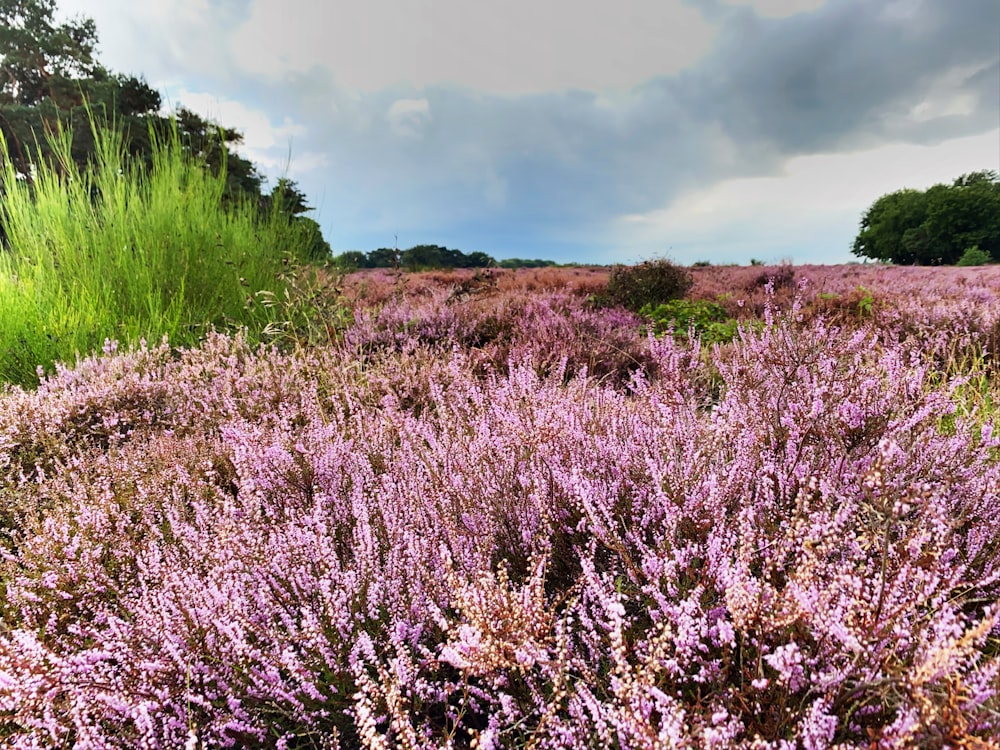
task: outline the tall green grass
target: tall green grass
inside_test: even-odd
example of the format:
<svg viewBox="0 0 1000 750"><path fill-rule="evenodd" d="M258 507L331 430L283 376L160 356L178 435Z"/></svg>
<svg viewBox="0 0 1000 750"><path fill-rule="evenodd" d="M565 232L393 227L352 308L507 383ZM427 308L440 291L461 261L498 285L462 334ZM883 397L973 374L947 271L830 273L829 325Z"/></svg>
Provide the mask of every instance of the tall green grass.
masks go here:
<svg viewBox="0 0 1000 750"><path fill-rule="evenodd" d="M225 173L213 175L182 147L177 132L155 141L151 168L127 156L120 128L94 124L96 155L89 167L81 170L71 160L71 133L61 132L49 136L55 155L52 163L39 163L30 181L14 171L7 144L0 139L1 217L8 245L0 251L0 380L28 386L38 383L37 367L51 370L55 362L68 362L101 348L106 338L133 344L144 338L157 342L164 334L177 346L195 345L208 328L246 327L253 339L278 325L279 307L265 302L285 298L288 265L295 262L303 238L298 227L277 211L265 214L249 203L223 205Z"/></svg>

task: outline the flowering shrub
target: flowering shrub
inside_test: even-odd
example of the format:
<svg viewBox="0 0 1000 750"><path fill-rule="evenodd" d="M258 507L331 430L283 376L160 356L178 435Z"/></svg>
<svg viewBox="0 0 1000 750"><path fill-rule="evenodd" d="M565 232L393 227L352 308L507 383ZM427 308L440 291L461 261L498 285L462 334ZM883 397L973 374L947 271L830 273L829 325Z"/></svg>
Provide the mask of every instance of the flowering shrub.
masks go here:
<svg viewBox="0 0 1000 750"><path fill-rule="evenodd" d="M512 358L520 362L530 362L541 375L558 371L567 377L583 372L622 384L637 370L653 366L640 335L640 317L621 309L594 310L582 296L564 292L554 292L544 295L508 294L480 299L457 299L446 291L423 299L402 298L375 308L361 308L345 336L345 344L364 354L383 352L403 352L419 347L448 351L457 346L474 351L479 362L493 369L504 369Z"/></svg>
<svg viewBox="0 0 1000 750"><path fill-rule="evenodd" d="M638 318L589 308L573 296L553 294L456 303L433 297L358 312L344 343L291 353L249 347L241 338L212 335L197 349L173 352L168 345L102 354L46 379L35 393L9 387L0 397L0 609L0 737L9 748L78 747L480 748L987 747L1000 732L1000 529L1000 472L989 414L954 414L958 381L942 382L930 340L862 320L841 328L797 305L740 331L736 341L707 353L697 340L639 339ZM609 377L586 352L598 340L628 349L636 361Z"/></svg>
<svg viewBox="0 0 1000 750"><path fill-rule="evenodd" d="M691 270L662 258L630 266L615 265L610 272L606 291L607 301L637 312L646 305L654 306L684 297L693 285Z"/></svg>

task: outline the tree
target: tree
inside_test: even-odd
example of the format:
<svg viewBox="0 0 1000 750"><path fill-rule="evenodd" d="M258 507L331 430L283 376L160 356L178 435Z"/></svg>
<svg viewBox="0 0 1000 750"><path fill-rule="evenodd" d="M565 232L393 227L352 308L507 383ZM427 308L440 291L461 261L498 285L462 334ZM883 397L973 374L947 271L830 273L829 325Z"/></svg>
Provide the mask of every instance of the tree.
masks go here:
<svg viewBox="0 0 1000 750"><path fill-rule="evenodd" d="M261 207L265 210L277 209L290 216L297 216L312 209L307 202L307 198L295 181L283 177L278 179L277 183L268 195L262 196Z"/></svg>
<svg viewBox="0 0 1000 750"><path fill-rule="evenodd" d="M327 261L332 259L332 250L329 244L323 237L320 226L314 219L300 215L311 210L305 194L299 188L296 181L281 177L270 192L260 196L258 204L262 213L276 212L284 216L288 222L296 227L299 231L301 238L299 255L303 260L314 261Z"/></svg>
<svg viewBox="0 0 1000 750"><path fill-rule="evenodd" d="M353 250L355 251L347 251L338 255L333 259L334 265L343 270L353 270L367 267L367 256L365 252Z"/></svg>
<svg viewBox="0 0 1000 750"><path fill-rule="evenodd" d="M375 268L394 268L400 266L400 257L401 253L395 248L386 248L382 247L367 253L368 262L366 267Z"/></svg>
<svg viewBox="0 0 1000 750"><path fill-rule="evenodd" d="M401 252L401 262L407 268L413 270L435 268L454 267L454 257L452 252L444 247L436 245L417 245Z"/></svg>
<svg viewBox="0 0 1000 750"><path fill-rule="evenodd" d="M925 220L927 213L925 196L921 191L906 189L881 196L862 217L861 230L854 242L852 253L856 255L883 261L899 263L917 263L916 247L912 244L908 247L904 238L907 231L919 228Z"/></svg>
<svg viewBox="0 0 1000 750"><path fill-rule="evenodd" d="M28 153L36 141L41 142L45 130L54 130L58 122L58 113L82 102L82 94L72 85L75 78L106 80L107 74L94 58L97 37L94 22L88 19L76 19L57 25L54 20L55 0L0 0L0 129L12 147L11 151L19 173L28 174L32 156Z"/></svg>
<svg viewBox="0 0 1000 750"><path fill-rule="evenodd" d="M58 103L72 88L65 85L75 79L96 77L103 70L94 57L97 40L96 27L92 19L79 18L57 25L54 20L56 0L0 0L0 104L36 105L46 97Z"/></svg>
<svg viewBox="0 0 1000 750"><path fill-rule="evenodd" d="M508 269L529 268L540 268L556 266L556 262L551 260L533 259L509 258L499 262L499 267Z"/></svg>
<svg viewBox="0 0 1000 750"><path fill-rule="evenodd" d="M964 267L969 266L980 266L991 262L991 257L977 246L971 246L965 250L955 265Z"/></svg>
<svg viewBox="0 0 1000 750"><path fill-rule="evenodd" d="M290 219L300 233L301 239L299 243L300 250L298 254L301 260L310 261L327 261L332 259L332 248L323 236L320 226L315 220L302 216L295 216Z"/></svg>
<svg viewBox="0 0 1000 750"><path fill-rule="evenodd" d="M950 185L938 184L924 191L906 189L885 195L876 200L861 219L860 230L853 244L852 252L856 255L894 263L932 265L957 263L967 248L977 246L995 260L1000 260L1000 179L995 172L985 170L960 176Z"/></svg>
<svg viewBox="0 0 1000 750"><path fill-rule="evenodd" d="M475 268L487 268L496 267L497 263L493 257L482 251L475 251L467 255L468 263L468 267Z"/></svg>
<svg viewBox="0 0 1000 750"><path fill-rule="evenodd" d="M955 264L967 248L977 246L996 260L1000 260L1000 183L996 173L984 171L961 176L950 186L938 185L928 189L928 216L924 226L943 263Z"/></svg>
<svg viewBox="0 0 1000 750"><path fill-rule="evenodd" d="M165 141L175 131L186 148L216 175L225 170L226 181L223 197L225 202L246 201L257 204L263 212L278 209L300 224L308 258L326 259L330 251L316 223L299 215L309 210L305 195L292 180L280 179L270 193L263 193L264 179L253 163L232 150L242 142L242 134L236 129L224 127L182 107L167 117L160 112L161 96L140 77L112 74L96 60L97 32L92 18L75 18L58 24L55 19L56 0L0 0L0 134L6 139L15 171L30 181L33 165L54 162L48 135L62 133L71 140L70 154L80 169L96 156L93 127L111 123L124 134L124 146L130 155L152 169L153 141Z"/></svg>

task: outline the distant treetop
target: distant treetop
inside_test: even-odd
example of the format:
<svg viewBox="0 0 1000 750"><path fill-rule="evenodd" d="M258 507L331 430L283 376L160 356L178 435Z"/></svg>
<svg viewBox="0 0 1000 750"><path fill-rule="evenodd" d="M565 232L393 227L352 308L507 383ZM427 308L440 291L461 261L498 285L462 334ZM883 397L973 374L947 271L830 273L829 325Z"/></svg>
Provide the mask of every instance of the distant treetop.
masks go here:
<svg viewBox="0 0 1000 750"><path fill-rule="evenodd" d="M432 244L421 244L402 251L391 248L380 248L366 252L354 250L342 253L334 257L334 264L345 269L388 268L402 268L408 270L420 270L466 268L486 268L497 267L507 269L552 267L560 265L553 260L509 258L498 262L491 256L484 252L476 251L469 253Z"/></svg>
<svg viewBox="0 0 1000 750"><path fill-rule="evenodd" d="M393 248L380 248L368 252L356 251L348 251L334 257L334 263L342 268L351 269L376 268L394 268L399 267L409 270L418 270L460 268L482 268L497 267L497 262L486 253L477 251L467 254L459 250L431 244L422 244L400 251Z"/></svg>

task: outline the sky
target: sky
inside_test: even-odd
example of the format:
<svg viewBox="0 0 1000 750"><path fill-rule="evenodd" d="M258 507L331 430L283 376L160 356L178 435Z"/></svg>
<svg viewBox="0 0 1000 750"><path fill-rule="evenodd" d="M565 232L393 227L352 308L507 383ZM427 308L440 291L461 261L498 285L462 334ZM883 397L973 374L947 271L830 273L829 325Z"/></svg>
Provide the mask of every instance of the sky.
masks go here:
<svg viewBox="0 0 1000 750"><path fill-rule="evenodd" d="M905 187L922 189L980 169L1000 170L1000 2L985 0L367 0L57 0L63 16L87 15L98 24L100 62L113 71L144 76L170 106L185 106L245 134L239 151L273 181L287 175L302 187L334 252L432 243L494 256L604 264L668 257L678 262L843 263L858 259L849 253L861 216L877 197Z"/></svg>

